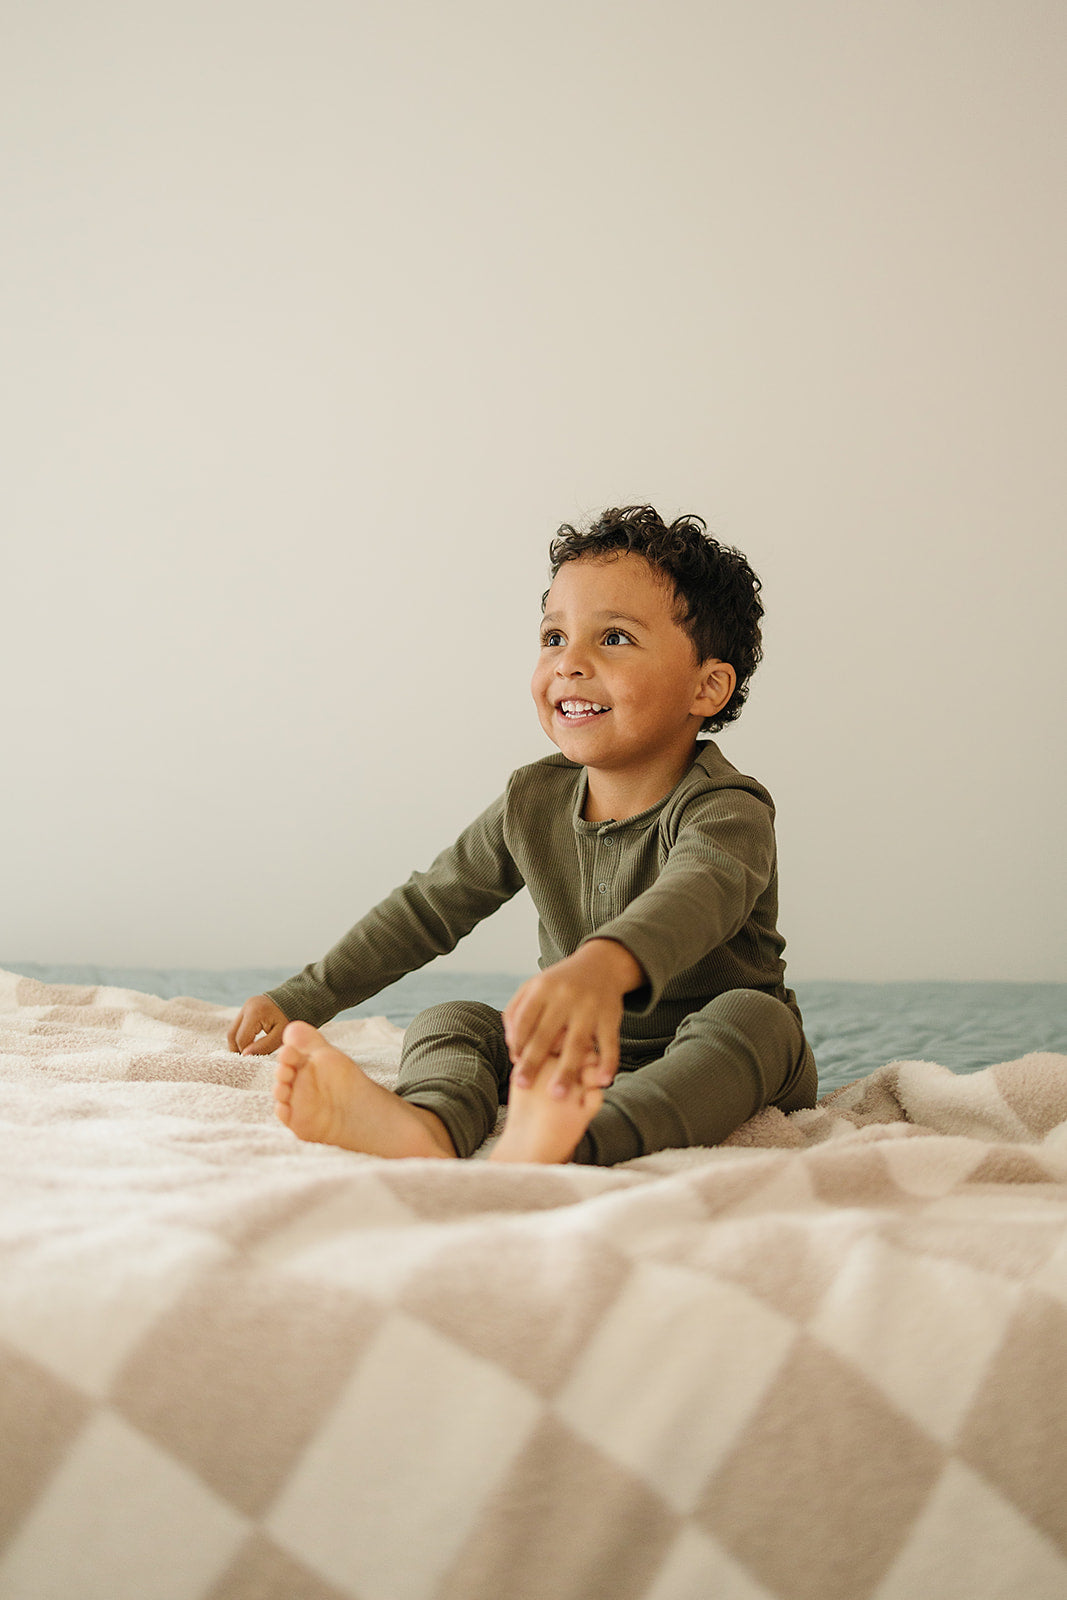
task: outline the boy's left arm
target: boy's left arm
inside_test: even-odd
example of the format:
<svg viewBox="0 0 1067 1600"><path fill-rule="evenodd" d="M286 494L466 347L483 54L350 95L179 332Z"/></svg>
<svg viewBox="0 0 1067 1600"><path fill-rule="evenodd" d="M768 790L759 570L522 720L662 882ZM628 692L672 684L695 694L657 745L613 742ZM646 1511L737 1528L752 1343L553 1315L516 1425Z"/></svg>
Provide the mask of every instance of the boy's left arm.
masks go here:
<svg viewBox="0 0 1067 1600"><path fill-rule="evenodd" d="M561 1098L578 1079L603 1086L612 1082L619 1066L619 1040L624 994L646 983L644 969L624 945L612 939L592 938L570 956L545 969L520 987L503 1013L505 1035L518 1087L530 1086L550 1059L554 1062L549 1092Z"/></svg>

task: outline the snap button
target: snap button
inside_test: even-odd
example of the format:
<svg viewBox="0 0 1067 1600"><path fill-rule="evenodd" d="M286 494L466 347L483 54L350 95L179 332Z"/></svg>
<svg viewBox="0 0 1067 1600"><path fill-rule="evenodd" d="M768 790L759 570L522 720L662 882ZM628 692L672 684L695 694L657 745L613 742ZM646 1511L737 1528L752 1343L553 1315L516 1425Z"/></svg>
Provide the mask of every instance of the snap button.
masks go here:
<svg viewBox="0 0 1067 1600"><path fill-rule="evenodd" d="M598 890L601 892L607 892L609 886L605 883L600 883L598 886Z"/></svg>

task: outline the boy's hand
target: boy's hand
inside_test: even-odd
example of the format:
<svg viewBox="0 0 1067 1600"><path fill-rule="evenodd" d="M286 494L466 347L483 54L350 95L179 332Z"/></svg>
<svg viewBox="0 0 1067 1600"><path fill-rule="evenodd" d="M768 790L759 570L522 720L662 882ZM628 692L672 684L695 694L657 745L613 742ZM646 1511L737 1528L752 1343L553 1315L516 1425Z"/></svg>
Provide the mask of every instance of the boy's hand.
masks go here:
<svg viewBox="0 0 1067 1600"><path fill-rule="evenodd" d="M227 1039L230 1050L246 1054L268 1054L281 1046L283 1030L290 1020L268 996L261 994L252 997L245 1002L228 1032Z"/></svg>
<svg viewBox="0 0 1067 1600"><path fill-rule="evenodd" d="M626 948L612 940L594 939L581 946L574 954L527 981L515 994L503 1013L505 1034L517 1087L530 1086L551 1058L549 1093L561 1099L576 1082L604 1087L613 1081L619 1062L619 1034L624 994L646 982L642 967Z"/></svg>

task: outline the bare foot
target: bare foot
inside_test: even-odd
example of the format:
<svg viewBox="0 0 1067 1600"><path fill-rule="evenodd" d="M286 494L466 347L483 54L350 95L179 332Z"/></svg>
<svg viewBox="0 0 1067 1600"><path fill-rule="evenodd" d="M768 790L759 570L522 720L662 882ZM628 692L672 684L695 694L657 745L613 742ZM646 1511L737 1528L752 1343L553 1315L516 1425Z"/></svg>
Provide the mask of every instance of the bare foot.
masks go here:
<svg viewBox="0 0 1067 1600"><path fill-rule="evenodd" d="M546 1065L529 1088L518 1088L512 1078L504 1130L488 1159L496 1161L559 1164L569 1160L603 1101L603 1091L598 1087L585 1087L579 1082L572 1086L564 1096L558 1098L547 1091L551 1074Z"/></svg>
<svg viewBox="0 0 1067 1600"><path fill-rule="evenodd" d="M302 1140L336 1145L357 1152L390 1157L456 1157L456 1152L445 1125L432 1111L411 1104L369 1078L352 1059L328 1043L319 1031L303 1022L292 1022L285 1028L282 1046L278 1052L274 1094L276 1115Z"/></svg>

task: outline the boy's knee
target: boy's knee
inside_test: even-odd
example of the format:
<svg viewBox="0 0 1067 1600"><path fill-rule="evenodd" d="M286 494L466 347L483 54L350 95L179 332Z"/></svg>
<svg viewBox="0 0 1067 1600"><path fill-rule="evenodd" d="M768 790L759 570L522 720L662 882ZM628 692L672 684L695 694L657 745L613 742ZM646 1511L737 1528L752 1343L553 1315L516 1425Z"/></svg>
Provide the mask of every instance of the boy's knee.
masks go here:
<svg viewBox="0 0 1067 1600"><path fill-rule="evenodd" d="M736 989L718 995L704 1007L685 1018L679 1031L686 1030L698 1034L708 1027L730 1026L757 1042L770 1038L792 1041L799 1050L802 1040L802 1032L788 1005L774 996L758 990Z"/></svg>
<svg viewBox="0 0 1067 1600"><path fill-rule="evenodd" d="M487 1004L474 1001L449 1001L432 1006L416 1015L405 1031L404 1046L406 1051L414 1044L437 1040L461 1038L481 1042L503 1035L503 1024L501 1013Z"/></svg>
<svg viewBox="0 0 1067 1600"><path fill-rule="evenodd" d="M405 1031L396 1092L414 1104L434 1112L444 1124L459 1156L470 1156L493 1130L508 1074L508 1059L501 1014L490 1006L478 1002L460 1001L437 1004L419 1013Z"/></svg>
<svg viewBox="0 0 1067 1600"><path fill-rule="evenodd" d="M725 1044L729 1038L733 1051L751 1062L762 1084L761 1103L778 1105L784 1111L815 1105L817 1086L815 1062L797 1017L785 1002L763 991L742 989L727 991L685 1019L679 1032Z"/></svg>
<svg viewBox="0 0 1067 1600"><path fill-rule="evenodd" d="M400 1081L402 1085L440 1076L458 1083L479 1080L487 1070L494 1084L493 1095L503 1098L510 1071L510 1063L501 1013L490 1006L477 1001L454 1001L431 1006L417 1015L405 1031L401 1052Z"/></svg>

